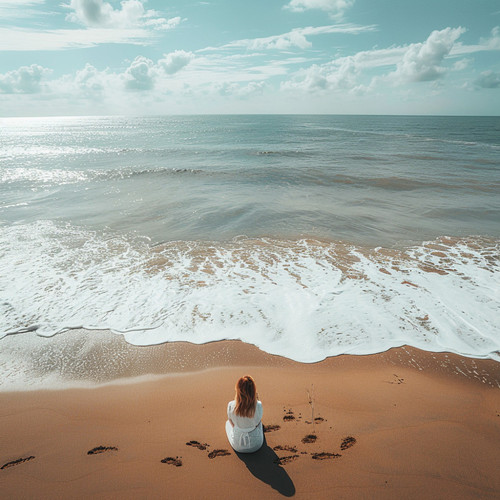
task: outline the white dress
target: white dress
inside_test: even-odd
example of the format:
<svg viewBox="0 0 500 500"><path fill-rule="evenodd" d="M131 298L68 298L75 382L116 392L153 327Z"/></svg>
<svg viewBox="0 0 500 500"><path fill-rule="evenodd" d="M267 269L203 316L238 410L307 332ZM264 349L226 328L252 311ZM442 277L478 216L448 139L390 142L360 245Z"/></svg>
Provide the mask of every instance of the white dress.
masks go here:
<svg viewBox="0 0 500 500"><path fill-rule="evenodd" d="M261 422L263 413L262 403L258 400L255 412L252 418L234 415L235 401L229 401L227 409L228 420L226 422L226 434L231 445L235 451L243 453L251 453L256 451L262 446L264 439L262 424ZM231 426L229 419L233 422L234 426Z"/></svg>

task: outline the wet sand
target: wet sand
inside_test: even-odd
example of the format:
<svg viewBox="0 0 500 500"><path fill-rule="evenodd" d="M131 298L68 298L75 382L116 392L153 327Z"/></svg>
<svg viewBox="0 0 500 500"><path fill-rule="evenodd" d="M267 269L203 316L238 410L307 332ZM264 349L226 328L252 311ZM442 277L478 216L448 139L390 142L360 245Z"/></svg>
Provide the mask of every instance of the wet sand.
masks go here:
<svg viewBox="0 0 500 500"><path fill-rule="evenodd" d="M498 467L500 460L500 363L489 360L473 360L446 353L436 354L405 347L370 356L340 356L313 364L302 364L264 353L253 346L230 340L199 346L181 343L154 347L158 359L177 359L159 376L128 379L93 388L0 393L0 498L240 498L399 498L498 498L500 494ZM234 453L227 441L224 428L226 404L233 396L235 379L247 372L255 377L263 406L266 443L259 452L247 456Z"/></svg>

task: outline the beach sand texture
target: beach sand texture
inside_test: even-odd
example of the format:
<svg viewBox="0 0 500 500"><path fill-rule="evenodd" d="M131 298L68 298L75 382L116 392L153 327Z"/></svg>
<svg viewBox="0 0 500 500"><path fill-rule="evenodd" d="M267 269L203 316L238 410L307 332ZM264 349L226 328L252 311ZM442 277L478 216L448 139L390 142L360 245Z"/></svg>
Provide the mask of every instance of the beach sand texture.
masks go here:
<svg viewBox="0 0 500 500"><path fill-rule="evenodd" d="M429 353L405 347L369 356L339 356L314 364L303 364L265 353L239 341L224 341L199 346L179 343L156 346L167 352L175 349L177 358L186 360L182 369L149 380L125 381L87 389L0 393L0 498L93 498L97 499L176 498L318 498L498 498L500 494L500 390L500 364L491 360L475 360L444 353ZM246 456L234 453L227 441L224 430L226 403L232 398L236 379L247 372L255 378L263 406L266 441L260 452Z"/></svg>

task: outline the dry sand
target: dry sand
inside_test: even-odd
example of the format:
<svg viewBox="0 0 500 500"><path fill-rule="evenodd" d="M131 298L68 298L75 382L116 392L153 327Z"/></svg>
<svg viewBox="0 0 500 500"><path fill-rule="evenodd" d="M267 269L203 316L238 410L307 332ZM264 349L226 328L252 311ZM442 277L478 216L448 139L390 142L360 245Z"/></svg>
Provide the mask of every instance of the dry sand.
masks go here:
<svg viewBox="0 0 500 500"><path fill-rule="evenodd" d="M187 360L181 373L177 365L170 374L155 379L107 385L89 389L0 393L0 498L89 498L258 499L288 497L365 499L494 498L500 498L500 363L489 360L472 360L449 354L433 354L406 347L371 356L339 356L309 366L264 353L252 346L233 341L196 346L182 343L163 346L165 355L175 350L176 359ZM246 372L254 376L264 409L264 425L276 427L266 433L266 443L258 453L238 456L227 443L224 428L226 404L233 397L235 380ZM317 436L315 443L302 442L310 434Z"/></svg>

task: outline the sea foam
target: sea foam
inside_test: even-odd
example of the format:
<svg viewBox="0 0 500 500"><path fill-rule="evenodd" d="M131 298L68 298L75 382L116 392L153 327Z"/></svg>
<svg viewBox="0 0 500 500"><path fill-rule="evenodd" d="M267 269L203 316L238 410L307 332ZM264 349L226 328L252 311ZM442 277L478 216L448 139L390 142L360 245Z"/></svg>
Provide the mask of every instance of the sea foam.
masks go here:
<svg viewBox="0 0 500 500"><path fill-rule="evenodd" d="M371 248L334 241L253 239L242 237L225 242L173 242L153 247L148 239L107 232L95 232L75 225L40 222L0 227L0 337L17 334L49 337L72 328L109 329L124 336L128 342L137 345L151 345L171 341L206 342L223 339L239 339L258 346L265 351L303 362L313 362L342 353L367 354L406 344L430 351L449 351L473 357L499 359L500 333L498 324L499 274L499 241L485 238L443 238L404 248Z"/></svg>

